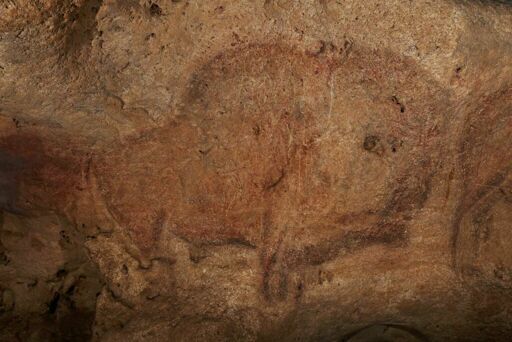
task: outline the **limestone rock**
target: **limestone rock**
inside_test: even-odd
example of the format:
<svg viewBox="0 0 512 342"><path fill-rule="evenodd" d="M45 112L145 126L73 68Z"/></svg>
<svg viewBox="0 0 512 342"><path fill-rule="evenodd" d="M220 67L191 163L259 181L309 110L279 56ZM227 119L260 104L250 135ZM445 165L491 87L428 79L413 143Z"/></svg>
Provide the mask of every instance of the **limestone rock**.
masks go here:
<svg viewBox="0 0 512 342"><path fill-rule="evenodd" d="M458 1L212 0L3 0L0 11L0 339L29 341L66 340L123 341L455 341L508 340L512 330L512 3L496 1Z"/></svg>

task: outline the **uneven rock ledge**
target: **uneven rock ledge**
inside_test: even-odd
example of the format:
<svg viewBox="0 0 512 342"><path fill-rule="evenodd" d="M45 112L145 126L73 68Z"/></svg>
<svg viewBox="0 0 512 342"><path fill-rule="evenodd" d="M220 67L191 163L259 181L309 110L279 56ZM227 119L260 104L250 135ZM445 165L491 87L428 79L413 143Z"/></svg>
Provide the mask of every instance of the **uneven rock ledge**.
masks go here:
<svg viewBox="0 0 512 342"><path fill-rule="evenodd" d="M508 341L512 335L512 3L495 1L215 0L2 0L0 8L0 341Z"/></svg>

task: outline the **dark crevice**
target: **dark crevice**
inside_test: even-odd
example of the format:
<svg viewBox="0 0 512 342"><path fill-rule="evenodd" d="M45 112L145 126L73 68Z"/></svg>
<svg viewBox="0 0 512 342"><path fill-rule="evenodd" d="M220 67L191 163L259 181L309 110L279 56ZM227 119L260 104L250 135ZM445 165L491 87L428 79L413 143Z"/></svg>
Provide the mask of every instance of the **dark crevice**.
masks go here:
<svg viewBox="0 0 512 342"><path fill-rule="evenodd" d="M54 293L53 297L49 303L48 304L48 311L50 314L54 314L57 310L60 299L60 293L56 292L57 293Z"/></svg>
<svg viewBox="0 0 512 342"><path fill-rule="evenodd" d="M100 35L97 29L97 23L96 16L103 3L103 0L87 0L82 6L74 8L69 17L67 25L66 38L64 44L64 56L70 57L79 52L85 47L90 47L91 43L96 35Z"/></svg>

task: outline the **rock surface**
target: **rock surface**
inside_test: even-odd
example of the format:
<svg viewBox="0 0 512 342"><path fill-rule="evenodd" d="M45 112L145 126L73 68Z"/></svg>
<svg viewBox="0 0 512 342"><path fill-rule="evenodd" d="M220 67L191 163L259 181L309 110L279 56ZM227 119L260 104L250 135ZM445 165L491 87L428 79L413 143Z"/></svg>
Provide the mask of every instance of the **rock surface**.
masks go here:
<svg viewBox="0 0 512 342"><path fill-rule="evenodd" d="M441 341L509 341L512 324L512 4L498 1L248 0L235 1L147 0L4 0L0 5L0 329L0 340L13 341Z"/></svg>

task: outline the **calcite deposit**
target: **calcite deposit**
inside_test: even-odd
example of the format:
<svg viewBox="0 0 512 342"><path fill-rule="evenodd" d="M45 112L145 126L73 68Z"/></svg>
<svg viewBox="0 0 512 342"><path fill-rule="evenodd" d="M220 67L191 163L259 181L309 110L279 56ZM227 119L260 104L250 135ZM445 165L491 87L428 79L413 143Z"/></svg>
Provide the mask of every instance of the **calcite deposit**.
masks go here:
<svg viewBox="0 0 512 342"><path fill-rule="evenodd" d="M509 341L512 335L512 3L506 1L418 0L239 0L1 0L0 5L0 341Z"/></svg>

